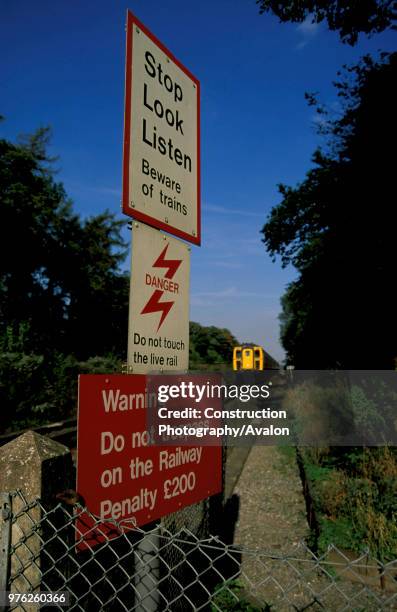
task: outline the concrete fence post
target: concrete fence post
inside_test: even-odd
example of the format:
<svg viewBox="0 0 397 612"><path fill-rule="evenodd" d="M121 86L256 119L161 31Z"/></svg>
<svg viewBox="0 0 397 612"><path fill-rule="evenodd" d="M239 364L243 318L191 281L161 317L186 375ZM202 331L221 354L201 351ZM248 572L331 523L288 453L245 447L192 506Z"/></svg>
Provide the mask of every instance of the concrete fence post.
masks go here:
<svg viewBox="0 0 397 612"><path fill-rule="evenodd" d="M70 450L65 446L35 432L28 431L0 448L0 492L9 492L21 490L28 503L39 498L45 509L49 510L58 504L55 495L68 488L74 487L73 465ZM46 540L44 523L38 530L31 527L40 524L42 512L38 503L31 508L12 522L10 543L12 547L17 547L15 553L11 555L11 564L8 572L13 578L9 590L18 593L39 591L43 572L48 561L48 552L43 545ZM20 496L11 496L13 518L22 510L24 503ZM28 610L26 603L24 608ZM36 609L37 605L30 609Z"/></svg>

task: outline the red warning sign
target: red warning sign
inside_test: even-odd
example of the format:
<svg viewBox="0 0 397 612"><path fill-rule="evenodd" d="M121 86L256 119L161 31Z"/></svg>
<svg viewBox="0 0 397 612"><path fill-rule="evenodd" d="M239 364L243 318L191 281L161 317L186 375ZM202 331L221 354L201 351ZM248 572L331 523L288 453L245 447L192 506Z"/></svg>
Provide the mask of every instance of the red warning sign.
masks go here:
<svg viewBox="0 0 397 612"><path fill-rule="evenodd" d="M138 527L220 492L222 484L222 446L187 446L175 444L168 446L150 445L155 436L154 425L147 429L147 409L156 410L157 397L148 391L146 375L80 375L79 381L77 490L84 499L86 507L100 521L110 521L119 523L133 519ZM91 546L101 541L97 528L93 530L94 520L85 515L79 522L79 530L84 534L90 532L85 541L91 540ZM110 538L114 527L101 532Z"/></svg>

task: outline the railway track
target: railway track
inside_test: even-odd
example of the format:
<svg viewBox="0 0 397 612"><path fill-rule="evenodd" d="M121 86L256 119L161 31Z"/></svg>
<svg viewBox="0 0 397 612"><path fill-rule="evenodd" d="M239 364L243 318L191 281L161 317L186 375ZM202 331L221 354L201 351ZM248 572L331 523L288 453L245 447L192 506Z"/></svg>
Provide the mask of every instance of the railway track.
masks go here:
<svg viewBox="0 0 397 612"><path fill-rule="evenodd" d="M77 451L77 418L71 418L64 420L51 423L36 427L32 427L0 435L0 447L28 431L33 431L42 435L44 435L70 448L74 462L76 461Z"/></svg>

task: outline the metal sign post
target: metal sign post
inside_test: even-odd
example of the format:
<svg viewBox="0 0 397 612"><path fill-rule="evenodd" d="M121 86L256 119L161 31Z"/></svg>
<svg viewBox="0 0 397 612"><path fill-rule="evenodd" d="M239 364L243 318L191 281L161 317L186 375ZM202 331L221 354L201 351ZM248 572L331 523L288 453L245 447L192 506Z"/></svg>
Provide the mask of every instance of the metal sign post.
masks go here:
<svg viewBox="0 0 397 612"><path fill-rule="evenodd" d="M128 369L132 376L80 377L79 392L78 449L78 490L85 498L90 511L101 519L120 521L135 518L137 525L143 525L218 492L221 486L222 460L221 448L193 447L190 451L176 447L151 446L145 416L150 405L145 388L146 377L140 375L152 372L187 371L189 356L189 307L190 247L160 230L197 245L201 244L200 189L200 83L142 23L128 11L127 18L122 207L124 213L133 218L128 343ZM155 587L159 577L159 567L148 558L157 540L136 547L137 569L136 587L138 610L156 610L159 602ZM86 534L81 549L94 546L105 536L95 533L90 543L90 519L86 516L79 528ZM180 480L189 484L180 494L170 493L171 484Z"/></svg>
<svg viewBox="0 0 397 612"><path fill-rule="evenodd" d="M143 224L162 230L198 245L201 241L200 208L200 136L199 111L200 83L135 16L127 12L126 83L123 162L123 212L141 223L133 225L132 270L129 309L128 357L129 372L146 373L154 370L167 371L187 369L189 356L189 286L190 258L186 245L155 232ZM141 597L147 585L145 578L142 584L136 586ZM149 582L158 574L157 569L151 566ZM148 551L142 550L142 559Z"/></svg>

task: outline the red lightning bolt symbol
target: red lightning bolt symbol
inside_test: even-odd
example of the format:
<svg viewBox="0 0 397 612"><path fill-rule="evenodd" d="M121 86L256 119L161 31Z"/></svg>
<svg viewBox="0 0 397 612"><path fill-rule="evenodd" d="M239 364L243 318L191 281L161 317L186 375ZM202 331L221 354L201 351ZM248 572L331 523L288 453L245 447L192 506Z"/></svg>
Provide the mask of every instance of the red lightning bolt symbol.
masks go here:
<svg viewBox="0 0 397 612"><path fill-rule="evenodd" d="M140 314L144 314L156 312L162 312L157 331L159 330L164 320L173 306L174 301L168 301L160 302L160 299L165 291L159 290L155 290ZM172 279L182 262L182 260L166 260L165 257L169 244L165 247L153 265L154 268L168 268L164 278Z"/></svg>
<svg viewBox="0 0 397 612"><path fill-rule="evenodd" d="M182 262L182 260L165 260L165 256L169 246L168 243L157 259L153 265L153 267L164 268L169 268L165 275L165 278L172 279L175 274L177 270Z"/></svg>
<svg viewBox="0 0 397 612"><path fill-rule="evenodd" d="M158 331L164 320L168 314L174 303L173 301L169 301L161 302L159 301L163 294L163 290L155 290L147 303L141 312L141 314L144 314L156 312L162 312L162 316L161 316L157 330Z"/></svg>

